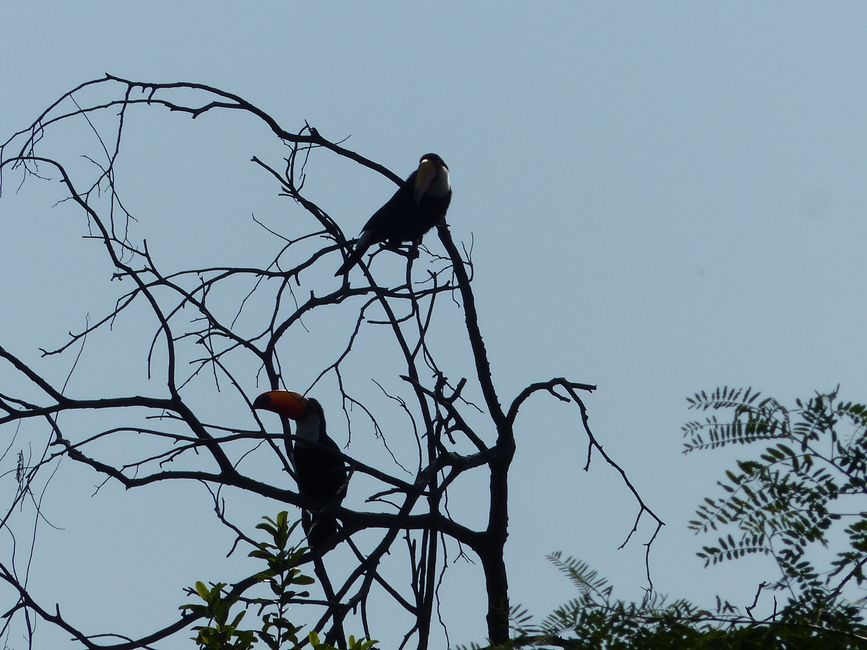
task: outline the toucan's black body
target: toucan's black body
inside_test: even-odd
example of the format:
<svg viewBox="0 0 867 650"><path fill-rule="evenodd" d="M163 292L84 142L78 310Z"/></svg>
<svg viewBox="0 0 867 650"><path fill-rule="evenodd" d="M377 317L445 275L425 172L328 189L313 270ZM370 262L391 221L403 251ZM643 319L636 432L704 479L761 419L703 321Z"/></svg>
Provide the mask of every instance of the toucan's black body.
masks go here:
<svg viewBox="0 0 867 650"><path fill-rule="evenodd" d="M318 503L321 509L307 511L302 519L309 545L314 549L338 530L334 513L347 493L347 473L342 454L337 444L327 435L324 412L320 404L314 399L297 397L303 400L304 411L302 416L284 409L275 400L273 395L285 391L273 391L259 396L254 402L252 407L269 410L297 421L296 434L292 449L296 479L300 495ZM316 441L306 437L315 431Z"/></svg>
<svg viewBox="0 0 867 650"><path fill-rule="evenodd" d="M386 203L373 214L365 225L355 248L335 274L339 276L349 271L362 257L369 247L377 243L387 242L389 246L396 246L403 242L419 243L426 232L443 221L452 197L448 174L448 168L437 154L429 153L421 157L419 165ZM422 169L427 165L432 171Z"/></svg>
<svg viewBox="0 0 867 650"><path fill-rule="evenodd" d="M423 195L418 204L414 202L413 189L419 171L412 172L405 182L386 203L374 213L362 229L372 234L372 243L387 242L396 245L405 241L414 241L419 239L442 219L445 214L451 199L451 194L439 198Z"/></svg>
<svg viewBox="0 0 867 650"><path fill-rule="evenodd" d="M339 507L346 494L347 482L347 474L342 455L338 446L326 433L324 413L316 400L309 399L310 408L317 408L320 413L321 431L318 443L312 443L299 439L294 442L294 456L296 477L300 494L320 503L322 507L332 511ZM334 515L311 512L310 527L306 529L310 546L315 547L337 531L336 519Z"/></svg>

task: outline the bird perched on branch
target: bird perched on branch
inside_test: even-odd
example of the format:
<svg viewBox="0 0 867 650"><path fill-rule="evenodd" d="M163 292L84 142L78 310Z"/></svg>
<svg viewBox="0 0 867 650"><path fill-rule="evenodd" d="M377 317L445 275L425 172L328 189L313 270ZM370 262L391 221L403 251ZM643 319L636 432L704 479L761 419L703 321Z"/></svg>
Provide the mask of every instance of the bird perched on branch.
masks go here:
<svg viewBox="0 0 867 650"><path fill-rule="evenodd" d="M320 507L316 510L309 511L309 519L303 516L302 520L310 547L315 548L337 531L336 519L333 513L346 495L347 475L343 457L337 444L327 435L324 411L317 401L294 392L277 390L260 394L253 403L253 408L270 411L296 422L295 440L292 447L295 473L300 495L316 502Z"/></svg>
<svg viewBox="0 0 867 650"><path fill-rule="evenodd" d="M387 242L392 247L406 241L418 244L425 233L444 219L452 195L448 168L440 156L434 153L427 153L421 157L418 166L389 200L373 214L364 227L354 249L334 275L338 276L347 273L362 257L369 247L376 243Z"/></svg>

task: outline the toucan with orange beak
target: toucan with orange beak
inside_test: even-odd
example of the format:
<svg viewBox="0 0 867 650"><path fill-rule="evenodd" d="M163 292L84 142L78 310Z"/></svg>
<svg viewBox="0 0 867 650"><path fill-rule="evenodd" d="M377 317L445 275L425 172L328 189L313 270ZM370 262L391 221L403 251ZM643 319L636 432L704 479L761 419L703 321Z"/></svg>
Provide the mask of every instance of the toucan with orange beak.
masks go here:
<svg viewBox="0 0 867 650"><path fill-rule="evenodd" d="M299 494L319 504L319 509L309 511L309 520L302 518L310 547L315 548L337 531L335 515L322 512L323 508L332 514L346 495L347 483L347 472L339 446L326 434L326 423L323 409L317 401L294 392L276 390L260 394L253 403L253 408L270 411L296 422L296 428L292 453Z"/></svg>
<svg viewBox="0 0 867 650"><path fill-rule="evenodd" d="M338 276L347 273L373 244L385 242L392 248L406 241L418 244L426 232L443 221L452 196L448 167L438 154L428 153L421 157L418 166L389 200L373 214L365 225L355 247L334 275Z"/></svg>

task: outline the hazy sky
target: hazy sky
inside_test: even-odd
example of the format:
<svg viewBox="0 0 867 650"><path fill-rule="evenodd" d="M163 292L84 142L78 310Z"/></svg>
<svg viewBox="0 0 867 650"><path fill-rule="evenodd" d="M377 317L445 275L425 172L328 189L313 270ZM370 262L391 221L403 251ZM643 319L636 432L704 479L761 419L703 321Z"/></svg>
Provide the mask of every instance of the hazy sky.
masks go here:
<svg viewBox="0 0 867 650"><path fill-rule="evenodd" d="M562 375L600 386L588 402L594 432L667 524L653 548L652 567L657 590L708 604L715 593L746 603L755 589L755 564L704 570L693 552L709 539L694 539L684 527L700 497L710 493L728 455L682 457L680 425L689 418L684 396L720 385L751 385L786 401L841 384L844 397L861 400L867 391L863 354L857 352L865 321L867 92L862 73L867 57L867 7L862 3L424 3L91 3L0 4L0 139L25 126L63 91L106 72L144 81L198 81L242 95L294 130L307 120L331 140L351 136L348 146L405 176L425 151L439 152L451 169L454 196L448 217L455 239L474 242L475 293L498 388L507 400L529 382ZM46 512L63 531L48 532L37 548L35 581L45 602L91 621L127 621L143 630L169 622L191 580L238 577L218 561L232 542L225 535L204 552L203 527L216 536L206 494L178 497L176 487L129 493L110 488L89 499L98 477L64 465L48 494ZM128 135L126 190L155 246L167 260L186 252L219 261L271 254L274 244L259 232L239 241L234 228L251 230L250 213L274 221L288 202L274 198L277 188L247 161L253 155L282 155L264 128L239 117L191 119L142 112ZM509 547L511 597L542 616L571 593L543 556L556 549L586 559L628 596L641 595L646 525L628 548L616 551L636 512L619 480L597 459L588 475L581 471L586 446L574 412L540 396L519 420ZM58 187L30 182L0 199L0 343L35 361L37 345L52 346L115 299L99 251L78 239L84 221L70 209L52 209ZM311 169L310 193L352 234L393 190L384 179L344 164ZM457 573L444 592L453 642L484 639L484 607L478 573ZM113 386L113 356L78 371L79 388ZM78 142L60 137L46 146L74 158ZM275 503L247 502L249 518L276 511ZM85 278L103 289L81 292ZM381 622L380 638L396 633ZM0 365L0 393L8 376ZM148 602L144 615L131 603Z"/></svg>

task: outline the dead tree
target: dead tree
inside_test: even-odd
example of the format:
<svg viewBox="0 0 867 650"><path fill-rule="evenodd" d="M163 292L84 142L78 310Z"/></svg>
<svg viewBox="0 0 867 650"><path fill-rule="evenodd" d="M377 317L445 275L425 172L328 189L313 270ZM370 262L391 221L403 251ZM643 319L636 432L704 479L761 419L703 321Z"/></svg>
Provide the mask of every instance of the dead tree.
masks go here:
<svg viewBox="0 0 867 650"><path fill-rule="evenodd" d="M114 305L39 357L0 340L0 355L9 381L0 386L0 428L14 447L39 424L51 433L43 451L17 460L17 493L2 522L11 535L15 511L33 498L34 488L64 458L92 469L105 481L140 490L157 483L203 484L212 492L216 515L240 542L250 538L228 518L223 501L229 490L240 490L299 507L310 506L293 488L292 465L281 444L291 431L269 432L249 407L258 390L286 388L303 391L330 402L329 432L339 434L352 476L349 499L335 512L341 526L325 550L341 548L347 557L326 574L322 555L309 553L305 562L315 563L326 597L307 606L320 608L311 629L330 631L336 640L347 616L374 637L378 620L368 623L371 592L382 593L408 620L403 645L428 646L442 575L455 555L478 559L487 595L486 619L489 639L494 645L509 640L509 592L504 550L509 530L509 470L516 448L516 421L524 402L540 393L574 405L587 448L585 471L596 453L617 471L636 502L637 513L625 546L646 514L656 523L646 543L647 553L662 524L590 431L584 397L596 387L561 377L531 383L505 402L496 388L473 294L471 248L457 244L445 224L420 259L404 251L405 273L371 272L369 256L350 280L331 278L347 245L347 234L304 185L320 159L344 160L399 183L401 178L378 163L327 138L308 124L295 133L282 128L271 115L237 95L197 83L144 83L108 76L81 84L60 97L23 130L10 137L0 148L0 192L6 193L26 182L61 181L64 200L84 215L86 236L97 240L119 290ZM278 250L259 266L215 265L165 268L137 229L136 211L125 202L119 177L130 125L158 111L193 118L234 111L264 126L286 153L276 157L254 156L252 161L297 208L277 226L266 227ZM52 380L61 360L99 353L87 341L98 334L118 337L109 328L132 312L150 324L149 341L129 345L139 355L148 391L116 395L90 394L77 375L67 384ZM85 648L142 648L194 624L195 617L185 615L138 639L84 629L44 602L51 594L32 594L9 557L0 559L0 577L15 590L5 625L40 618L65 630ZM449 499L458 478L479 472L487 476L486 523L474 527L449 514ZM299 370L287 346L294 336L315 342L322 317L345 328L341 345L319 349L319 368ZM86 126L98 151L84 160L46 152L56 132L73 124ZM203 393L235 405L247 428L214 421L201 405ZM359 380L357 366L348 380L347 368L360 353L359 340L371 332L377 339L377 360ZM464 339L444 342L438 338L439 314L450 310L462 315ZM121 462L101 451L112 440L133 436L136 442ZM460 349L469 363L455 371L441 359L443 348ZM410 570L396 579L384 564L401 549ZM374 447L389 461L370 461L365 450ZM226 588L243 591L253 586L243 581ZM372 384L381 399L369 397Z"/></svg>

